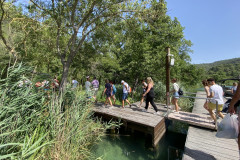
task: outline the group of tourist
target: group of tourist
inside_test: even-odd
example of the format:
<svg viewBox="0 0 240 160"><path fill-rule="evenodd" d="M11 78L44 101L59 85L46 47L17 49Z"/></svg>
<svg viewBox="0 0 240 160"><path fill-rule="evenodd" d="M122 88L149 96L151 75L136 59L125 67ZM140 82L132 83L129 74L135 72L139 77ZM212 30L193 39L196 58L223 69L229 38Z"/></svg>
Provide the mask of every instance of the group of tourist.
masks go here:
<svg viewBox="0 0 240 160"><path fill-rule="evenodd" d="M139 106L140 108L145 98L146 104L144 109L142 111L146 112L148 110L150 103L155 111L155 114L160 114L154 101L155 94L154 93L154 83L151 77L148 77L146 83L144 79L142 82L142 86L143 90L142 97ZM104 95L106 96L105 105L110 104L110 108L112 108L116 101L116 96L115 96L117 91L115 86L113 82L108 80L105 81L105 87L102 96ZM90 81L90 77L88 75L86 78L85 87L87 98L91 98L93 97L97 102L97 93L99 89L99 81L98 81L95 76L94 79L91 83ZM123 80L121 80L122 90L122 108L125 108L125 102L131 107L132 105L128 99L128 96L131 91L131 88L128 83ZM172 98L172 103L175 107L175 110L172 111L178 112L180 107L178 105L179 93L178 95L179 88L179 84L178 86L177 81L174 77L171 82L173 83L173 90L171 91L173 95ZM72 79L73 88L75 88L78 83L75 79L73 81Z"/></svg>
<svg viewBox="0 0 240 160"><path fill-rule="evenodd" d="M216 117L213 111L216 109L216 104L218 104L218 108L216 111L221 118L224 118L224 116L221 111L222 111L224 103L224 97L223 99L224 93L223 88L214 82L216 81L212 78L202 81L208 99L205 102L203 107L207 110L215 123ZM139 106L140 108L143 103L144 99L146 100L145 107L142 111L147 112L150 103L155 111L154 115L155 114L160 114L154 102L155 93L154 95L154 83L151 77L148 77L145 83L145 80L142 81L142 97ZM116 88L112 81L106 80L105 87L103 92L103 96L105 93L106 97L105 106L109 103L112 108L116 101L115 93L116 95ZM234 95L229 105L228 112L232 114L237 112L237 105L240 101L240 81L239 84L233 82L233 86L231 89L232 94ZM179 84L178 86L177 81L174 77L171 81L173 85L171 92L172 94L172 98L171 103L175 106L175 110L172 110L178 113L180 109L178 103L178 99L180 98L179 91ZM93 91L93 97L96 98L97 92L99 88L99 83L95 76L94 79L91 83L88 75L86 83L85 84L86 92ZM122 108L124 108L125 100L131 108L131 104L128 99L129 87L128 83L123 80L121 82L123 88L122 91ZM240 155L240 135L238 138L239 150ZM77 83L74 79L73 82L73 87L76 87ZM111 102L113 98L113 103ZM240 112L237 113L240 115ZM240 125L240 118L239 123ZM239 131L240 133L240 126Z"/></svg>
<svg viewBox="0 0 240 160"><path fill-rule="evenodd" d="M41 82L39 81L35 83L35 87L39 88L43 88L46 92L47 91L51 89L56 90L58 87L59 89L59 82L55 76L52 80L52 82L49 82L49 81L45 79Z"/></svg>

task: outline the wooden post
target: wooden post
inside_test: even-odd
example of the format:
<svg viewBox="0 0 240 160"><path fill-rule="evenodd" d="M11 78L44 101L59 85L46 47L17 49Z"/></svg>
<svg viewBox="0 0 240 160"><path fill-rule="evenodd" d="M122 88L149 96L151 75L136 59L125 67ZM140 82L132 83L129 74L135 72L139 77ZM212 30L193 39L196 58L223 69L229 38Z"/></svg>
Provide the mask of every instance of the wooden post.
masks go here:
<svg viewBox="0 0 240 160"><path fill-rule="evenodd" d="M169 64L170 60L170 47L167 47L166 50L167 54L166 55L166 105L168 108L169 104L169 98L170 92L169 94L170 90L170 68Z"/></svg>

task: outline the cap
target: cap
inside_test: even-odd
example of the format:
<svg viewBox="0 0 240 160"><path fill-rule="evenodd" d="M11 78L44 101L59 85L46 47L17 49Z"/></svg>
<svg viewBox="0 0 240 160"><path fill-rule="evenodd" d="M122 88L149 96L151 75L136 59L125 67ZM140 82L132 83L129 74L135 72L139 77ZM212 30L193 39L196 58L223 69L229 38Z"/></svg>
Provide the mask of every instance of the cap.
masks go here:
<svg viewBox="0 0 240 160"><path fill-rule="evenodd" d="M88 79L89 77L90 76L85 77Z"/></svg>
<svg viewBox="0 0 240 160"><path fill-rule="evenodd" d="M124 80L121 80L121 83L124 83Z"/></svg>

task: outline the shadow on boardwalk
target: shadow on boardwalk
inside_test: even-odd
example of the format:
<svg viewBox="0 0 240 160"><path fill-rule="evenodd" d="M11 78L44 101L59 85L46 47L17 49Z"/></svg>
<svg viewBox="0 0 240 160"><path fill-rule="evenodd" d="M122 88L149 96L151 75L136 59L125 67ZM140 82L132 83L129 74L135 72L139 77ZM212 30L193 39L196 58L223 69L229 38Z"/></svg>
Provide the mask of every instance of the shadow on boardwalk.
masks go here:
<svg viewBox="0 0 240 160"><path fill-rule="evenodd" d="M216 158L214 156L207 153L203 152L199 150L190 149L187 147L185 147L185 155L189 156L190 157L195 160L216 160ZM185 160L189 159L187 158L187 156Z"/></svg>

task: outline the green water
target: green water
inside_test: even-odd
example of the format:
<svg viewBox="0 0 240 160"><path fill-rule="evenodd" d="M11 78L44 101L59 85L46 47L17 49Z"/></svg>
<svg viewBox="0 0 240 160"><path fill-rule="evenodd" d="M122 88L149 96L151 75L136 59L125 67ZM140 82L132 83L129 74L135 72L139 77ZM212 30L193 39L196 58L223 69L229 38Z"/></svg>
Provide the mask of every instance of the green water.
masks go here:
<svg viewBox="0 0 240 160"><path fill-rule="evenodd" d="M128 133L122 134L110 134L104 137L102 141L94 147L92 151L94 152L96 157L100 157L105 160L169 160L174 160L181 159L182 153L186 139L186 135L168 131L162 138L156 148L151 148L151 137L146 137L143 133L126 134Z"/></svg>

